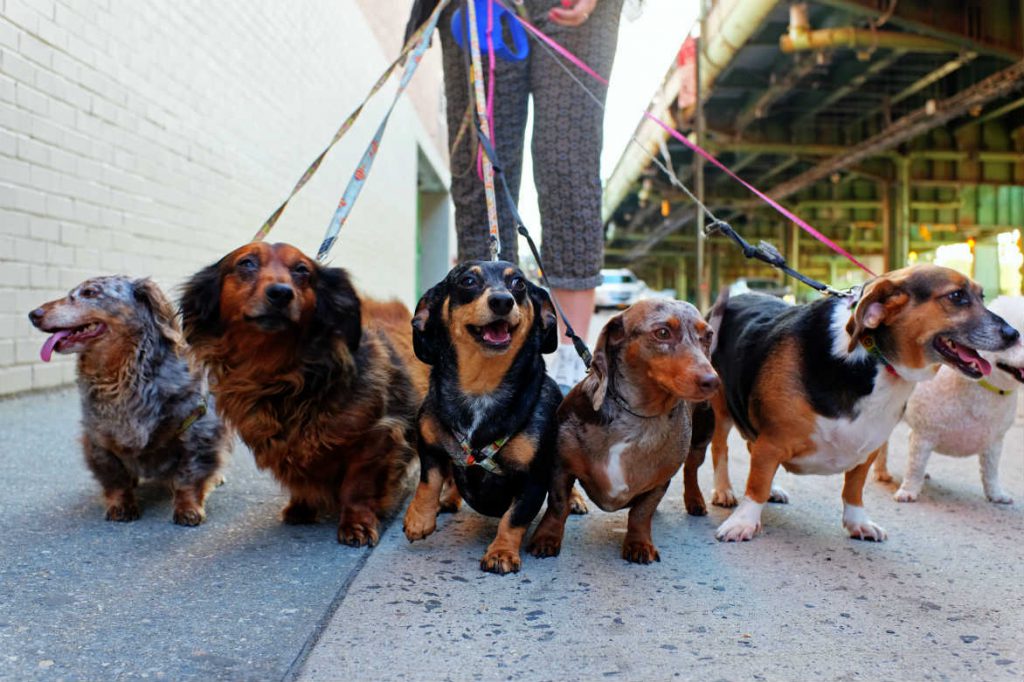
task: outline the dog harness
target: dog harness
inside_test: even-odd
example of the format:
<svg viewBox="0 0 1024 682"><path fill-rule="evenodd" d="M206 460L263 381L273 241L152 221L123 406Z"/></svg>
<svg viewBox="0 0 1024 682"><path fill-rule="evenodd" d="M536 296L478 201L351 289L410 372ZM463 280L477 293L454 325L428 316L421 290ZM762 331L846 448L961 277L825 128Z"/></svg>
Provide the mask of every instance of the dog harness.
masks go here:
<svg viewBox="0 0 1024 682"><path fill-rule="evenodd" d="M886 359L878 347L872 335L862 337L861 343L868 353L882 364L885 368L887 372L897 379L901 378L890 362Z"/></svg>
<svg viewBox="0 0 1024 682"><path fill-rule="evenodd" d="M183 421L176 433L176 436L181 436L191 428L197 420L204 416L207 411L207 402L201 397L197 405Z"/></svg>
<svg viewBox="0 0 1024 682"><path fill-rule="evenodd" d="M987 390L998 394L1002 396L1010 395L1013 391L1006 390L1000 389L990 383L986 379L982 379L977 382L979 386Z"/></svg>
<svg viewBox="0 0 1024 682"><path fill-rule="evenodd" d="M510 440L511 436L507 435L480 448L474 449L470 443L468 437L458 432L453 433L465 458L454 458L455 465L462 467L477 466L494 475L504 475L504 471L493 458L504 446Z"/></svg>

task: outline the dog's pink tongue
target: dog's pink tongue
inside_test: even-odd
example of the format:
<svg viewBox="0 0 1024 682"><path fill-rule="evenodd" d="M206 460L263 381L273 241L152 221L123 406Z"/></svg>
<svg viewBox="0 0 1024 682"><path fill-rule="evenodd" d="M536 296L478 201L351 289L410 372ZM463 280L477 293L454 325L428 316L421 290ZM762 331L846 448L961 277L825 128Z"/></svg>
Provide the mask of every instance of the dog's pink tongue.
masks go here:
<svg viewBox="0 0 1024 682"><path fill-rule="evenodd" d="M488 342L494 344L502 344L508 342L510 339L509 327L507 323L499 322L486 326L483 330L483 338Z"/></svg>
<svg viewBox="0 0 1024 682"><path fill-rule="evenodd" d="M961 360L969 364L975 364L985 377L991 373L991 364L982 357L977 352L972 349L967 349L957 344L956 351Z"/></svg>
<svg viewBox="0 0 1024 682"><path fill-rule="evenodd" d="M71 330L60 330L49 337L45 342L40 351L40 358L45 362L50 362L54 348L59 341L71 334Z"/></svg>

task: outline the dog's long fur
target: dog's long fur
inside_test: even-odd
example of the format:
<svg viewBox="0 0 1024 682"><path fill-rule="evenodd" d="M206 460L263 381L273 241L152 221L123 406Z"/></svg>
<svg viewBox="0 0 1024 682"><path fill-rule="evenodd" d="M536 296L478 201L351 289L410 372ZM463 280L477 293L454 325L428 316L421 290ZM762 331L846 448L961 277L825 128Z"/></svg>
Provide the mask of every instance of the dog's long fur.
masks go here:
<svg viewBox="0 0 1024 682"><path fill-rule="evenodd" d="M609 320L599 336L589 374L567 394L558 411L559 431L558 450L546 512L531 541L529 551L536 556L553 556L559 554L574 481L578 479L591 499L607 512L630 507L628 527L622 546L623 559L644 564L661 559L650 534L653 514L690 449L692 410L718 390L719 381L709 361L710 327L691 304L679 301L648 300L639 302ZM688 504L694 504L691 490L687 490Z"/></svg>
<svg viewBox="0 0 1024 682"><path fill-rule="evenodd" d="M796 474L845 474L843 525L853 538L885 540L886 532L871 521L863 507L862 489L871 463L899 419L915 382L931 379L942 362L960 367L960 371L980 374L975 349L998 350L1015 343L1020 334L982 306L980 286L955 271L932 265L920 265L884 274L865 285L858 300L828 298L795 308L765 295L747 294L719 302L711 316L718 339L711 359L722 380L722 388L712 400L715 424L712 446L715 474L714 504L736 505L728 478L726 438L734 422L748 442L752 460L744 499L715 534L721 540L748 540L761 529L761 508L768 501L786 501L785 493L771 485L779 465Z"/></svg>
<svg viewBox="0 0 1024 682"><path fill-rule="evenodd" d="M498 532L481 561L481 569L502 574L520 569L519 549L526 529L545 501L556 444L555 410L561 398L556 384L545 373L542 353L557 349L557 330L552 303L546 291L526 281L521 271L511 263L475 261L457 266L422 298L417 307L414 337L417 355L431 366L429 392L419 416L421 480L405 516L405 532L410 541L425 538L435 530L444 482L453 478L461 494L476 511L501 518ZM509 440L492 458L502 469L497 474L467 461L455 434L463 434L473 448L480 449L506 436ZM504 341L489 344L486 330L496 324Z"/></svg>
<svg viewBox="0 0 1024 682"><path fill-rule="evenodd" d="M81 399L83 433L82 440L87 464L103 488L109 521L132 521L141 515L133 491L142 477L169 482L174 492L174 523L197 526L205 518L204 501L209 490L219 478L217 474L228 450L227 435L197 374L191 371L173 307L155 283L148 279L133 280L123 276L90 278L73 289L65 298L50 302L29 314L33 324L44 331L53 332L97 324L93 329L58 341L57 352L78 352L78 386ZM198 415L205 401L206 410L189 424L190 417Z"/></svg>
<svg viewBox="0 0 1024 682"><path fill-rule="evenodd" d="M258 467L270 470L292 497L282 516L286 523L314 523L321 512L339 510L338 542L355 546L377 543L380 517L398 502L413 453L415 415L426 387L426 368L413 357L409 312L401 303L360 300L343 269L322 267L290 245L254 243L239 248L196 274L188 283L181 304L185 334L197 358L208 368L220 411L253 452Z"/></svg>

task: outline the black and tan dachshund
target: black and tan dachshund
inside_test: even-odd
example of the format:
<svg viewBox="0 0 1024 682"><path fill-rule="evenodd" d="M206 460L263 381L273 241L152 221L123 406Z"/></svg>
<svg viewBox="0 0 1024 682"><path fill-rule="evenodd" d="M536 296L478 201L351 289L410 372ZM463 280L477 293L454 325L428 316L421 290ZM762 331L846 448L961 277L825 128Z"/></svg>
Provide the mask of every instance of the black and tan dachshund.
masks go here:
<svg viewBox="0 0 1024 682"><path fill-rule="evenodd" d="M555 414L561 398L557 385L546 374L542 355L557 349L557 328L554 308L547 292L528 281L518 267L505 261L473 261L458 266L420 299L413 322L416 357L431 366L429 389L418 419L421 479L405 517L404 530L410 542L425 538L435 530L444 484L453 478L460 494L475 511L501 519L496 536L481 560L482 570L502 574L519 571L522 537L545 501L558 437Z"/></svg>

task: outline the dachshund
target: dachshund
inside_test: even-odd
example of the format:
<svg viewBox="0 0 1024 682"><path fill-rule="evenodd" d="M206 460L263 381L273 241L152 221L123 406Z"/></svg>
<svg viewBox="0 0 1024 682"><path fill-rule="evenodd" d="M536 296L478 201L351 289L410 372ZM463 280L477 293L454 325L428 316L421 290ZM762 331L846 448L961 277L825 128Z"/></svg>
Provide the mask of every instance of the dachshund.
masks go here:
<svg viewBox="0 0 1024 682"><path fill-rule="evenodd" d="M1003 350L1016 342L1020 333L984 307L980 285L951 269L923 263L874 277L854 297L827 297L799 307L762 294L746 294L730 298L726 291L711 311L710 322L717 336L711 360L723 383L711 402L715 414L712 446L715 486L711 502L726 506L736 505L727 470L727 436L734 423L749 445L751 463L745 496L731 516L717 528L716 537L724 541L750 540L761 528L761 509L767 501L787 502L787 494L771 485L779 465L796 474L844 474L842 524L851 537L883 542L887 532L871 520L863 507L863 489L870 466L900 418L916 383L932 379L942 364L977 379L991 370L977 350Z"/></svg>
<svg viewBox="0 0 1024 682"><path fill-rule="evenodd" d="M661 558L651 538L652 518L672 479L690 450L692 411L715 393L720 383L708 357L713 332L694 306L682 301L642 300L610 319L600 333L589 374L567 394L558 411L558 451L546 512L532 538L528 551L538 557L556 556L560 551L573 483L578 478L590 499L606 512L630 508L627 531L622 545L622 557L630 562L648 564Z"/></svg>
<svg viewBox="0 0 1024 682"><path fill-rule="evenodd" d="M555 411L562 397L556 383L546 375L542 354L556 351L558 340L554 307L547 291L529 282L518 267L505 261L472 261L456 266L444 280L429 290L418 303L413 323L415 351L420 359L431 366L429 389L418 418L420 481L404 518L405 535L412 542L433 534L445 484L452 477L459 493L476 512L500 518L497 534L480 561L481 570L502 574L516 572L521 568L520 548L525 532L545 500L554 459L557 435Z"/></svg>
<svg viewBox="0 0 1024 682"><path fill-rule="evenodd" d="M413 357L409 310L399 303L360 299L344 269L322 267L292 245L258 243L245 244L194 275L186 286L180 305L185 335L197 359L207 368L220 413L252 450L258 468L269 470L291 496L281 515L287 524L315 523L321 513L339 512L337 542L352 546L375 545L379 539L380 521L399 501L414 452L416 413L426 388L427 369Z"/></svg>
<svg viewBox="0 0 1024 682"><path fill-rule="evenodd" d="M218 472L229 450L229 437L200 378L190 366L174 307L156 284L149 279L132 279L122 275L88 279L70 291L66 297L43 304L28 315L34 327L50 334L41 351L41 360L49 362L53 352L77 355L77 382L81 400L84 454L87 465L103 489L107 520L127 523L141 516L134 491L142 477L170 483L174 498L173 522L190 527L204 522L206 494L221 481Z"/></svg>

